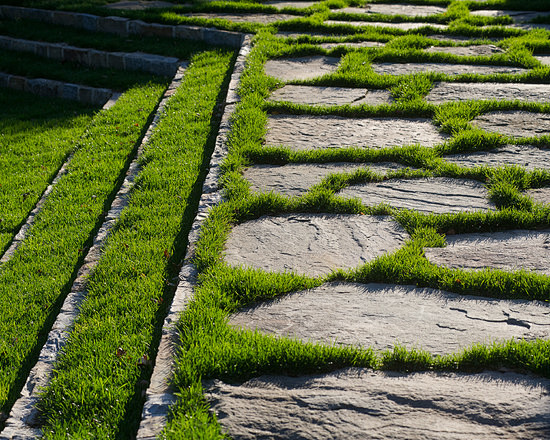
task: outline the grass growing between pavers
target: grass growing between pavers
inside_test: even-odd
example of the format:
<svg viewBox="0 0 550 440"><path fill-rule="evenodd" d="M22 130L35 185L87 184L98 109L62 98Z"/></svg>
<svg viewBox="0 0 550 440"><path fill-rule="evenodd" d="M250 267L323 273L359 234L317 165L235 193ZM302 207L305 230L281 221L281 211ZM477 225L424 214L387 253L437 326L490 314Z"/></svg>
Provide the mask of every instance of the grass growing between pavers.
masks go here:
<svg viewBox="0 0 550 440"><path fill-rule="evenodd" d="M0 111L0 253L1 256L18 230L36 204L66 158L75 147L91 120L95 109L76 103L47 98L41 98L26 93L4 89L0 89L0 100L2 104Z"/></svg>
<svg viewBox="0 0 550 440"><path fill-rule="evenodd" d="M146 381L151 372L150 360L154 358L166 305L170 303L179 263L185 250L185 240L193 219L208 161L212 150L220 114L218 105L223 93L222 85L228 81L233 52L205 52L194 57L176 94L170 100L141 158L142 169L137 177L130 201L109 237L99 264L89 282L88 295L65 350L40 404L47 422L44 429L46 438L131 438L137 429L141 413L142 393L147 387Z"/></svg>
<svg viewBox="0 0 550 440"><path fill-rule="evenodd" d="M114 195L162 92L166 83L151 83L127 91L111 109L98 113L77 146L67 171L55 186L23 242L11 259L0 267L0 375L0 405L3 412L7 413L31 367L76 273Z"/></svg>

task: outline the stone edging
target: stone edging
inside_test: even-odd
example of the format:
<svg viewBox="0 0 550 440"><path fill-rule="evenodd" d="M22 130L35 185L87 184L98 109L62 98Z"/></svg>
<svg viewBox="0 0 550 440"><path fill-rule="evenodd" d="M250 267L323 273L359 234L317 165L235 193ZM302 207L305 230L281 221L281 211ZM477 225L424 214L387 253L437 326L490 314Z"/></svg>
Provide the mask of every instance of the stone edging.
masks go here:
<svg viewBox="0 0 550 440"><path fill-rule="evenodd" d="M222 194L218 185L220 174L220 166L227 154L227 139L231 125L231 118L234 112L236 104L239 100L237 93L241 74L244 70L246 58L251 48L251 36L245 35L232 75L225 102L226 106L221 122L214 151L210 163L210 169L203 185L202 194L195 219L188 237L188 247L182 268L179 275L179 281L172 304L163 324L162 335L155 364L142 413L142 418L137 436L138 440L155 440L165 426L170 408L176 401L176 397L170 383L175 365L174 360L179 338L175 325L193 297L193 292L197 274L197 270L192 261L195 246L198 240L201 226L207 216L210 209L222 201Z"/></svg>
<svg viewBox="0 0 550 440"><path fill-rule="evenodd" d="M82 85L41 78L29 78L0 72L0 87L8 88L20 91L23 91L46 97L52 97L78 101L89 104L96 105L104 105L115 94L112 90L104 88L96 88Z"/></svg>
<svg viewBox="0 0 550 440"><path fill-rule="evenodd" d="M184 63L178 70L172 82L166 91L157 109L154 119L143 138L135 158L131 163L126 173L125 180L117 193L104 222L95 237L92 246L87 254L74 282L50 331L46 342L42 348L37 361L30 373L18 399L13 406L6 422L4 431L0 435L0 440L11 439L35 438L41 434L39 427L39 414L35 406L39 398L39 392L48 384L54 364L66 343L75 320L79 313L80 306L87 293L87 281L97 265L101 255L101 251L107 237L123 209L127 206L130 192L135 178L139 171L138 161L158 122L166 104L183 79L186 65Z"/></svg>
<svg viewBox="0 0 550 440"><path fill-rule="evenodd" d="M140 71L172 77L176 71L179 65L178 59L174 57L167 57L159 55L138 52L132 53L102 51L88 48L82 48L68 45L64 43L52 43L35 41L15 38L0 35L0 49L22 52L28 52L38 56L56 60L75 62L85 66L100 68L110 68L131 71Z"/></svg>
<svg viewBox="0 0 550 440"><path fill-rule="evenodd" d="M220 30L213 28L203 28L198 26L180 25L167 25L152 23L115 16L104 17L90 14L20 7L14 6L0 5L0 18L13 20L26 19L58 25L81 28L89 31L111 33L121 36L138 35L203 41L209 44L225 46L236 48L241 46L243 34L235 32Z"/></svg>

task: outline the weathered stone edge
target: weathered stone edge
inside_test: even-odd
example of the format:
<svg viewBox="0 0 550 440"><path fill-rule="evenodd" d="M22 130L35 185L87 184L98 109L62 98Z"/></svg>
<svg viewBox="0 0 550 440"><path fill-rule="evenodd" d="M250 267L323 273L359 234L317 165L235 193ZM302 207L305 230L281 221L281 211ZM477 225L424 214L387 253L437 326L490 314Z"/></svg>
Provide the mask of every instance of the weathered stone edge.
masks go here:
<svg viewBox="0 0 550 440"><path fill-rule="evenodd" d="M156 439L166 424L170 408L176 401L176 397L170 383L175 365L174 359L179 340L175 325L193 297L193 292L197 274L197 270L192 261L201 226L207 216L210 209L222 201L221 189L218 185L220 174L220 166L227 154L227 139L231 125L231 118L234 112L236 104L239 100L237 93L241 75L244 69L247 56L251 48L251 36L245 35L233 72L229 86L225 103L226 107L223 115L210 164L210 168L202 188L202 194L195 219L188 237L188 248L186 252L184 263L179 275L179 282L169 312L164 321L161 340L142 413L142 419L137 436L137 440L145 440Z"/></svg>
<svg viewBox="0 0 550 440"><path fill-rule="evenodd" d="M128 205L130 192L135 178L140 170L138 160L158 123L168 100L175 92L184 77L186 64L182 64L177 72L159 104L154 118L140 144L136 156L129 166L123 184L117 193L108 213L87 254L68 295L49 333L48 338L41 351L37 362L31 370L19 397L12 408L4 430L0 436L0 440L11 439L33 439L40 435L39 422L39 413L36 408L36 404L39 398L38 392L48 384L54 364L65 345L78 314L80 306L87 293L87 281L98 263L101 256L101 250L110 231L124 208Z"/></svg>
<svg viewBox="0 0 550 440"><path fill-rule="evenodd" d="M15 38L0 35L0 48L13 51L24 52L28 52L46 58L63 61L72 61L86 66L102 68L110 68L128 71L142 71L150 73L168 76L173 76L179 65L178 59L174 57L167 57L159 55L138 52L132 53L103 51L87 48L82 48L68 45L64 43L52 43L35 41Z"/></svg>
<svg viewBox="0 0 550 440"><path fill-rule="evenodd" d="M241 46L243 34L239 33L211 28L203 28L198 26L180 25L167 25L155 23L147 23L143 21L114 16L104 17L90 14L20 7L16 6L0 5L0 18L13 20L26 19L59 25L80 28L90 31L112 33L122 36L137 35L184 39L202 41L211 44L237 48Z"/></svg>

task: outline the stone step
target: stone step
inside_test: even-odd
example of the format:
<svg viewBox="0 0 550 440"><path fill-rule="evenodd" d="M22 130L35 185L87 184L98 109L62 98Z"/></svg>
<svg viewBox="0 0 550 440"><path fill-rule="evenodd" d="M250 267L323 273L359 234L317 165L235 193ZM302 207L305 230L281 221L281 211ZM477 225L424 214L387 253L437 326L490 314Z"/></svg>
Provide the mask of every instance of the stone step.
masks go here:
<svg viewBox="0 0 550 440"><path fill-rule="evenodd" d="M217 19L221 19L236 23L252 23L269 24L277 22L282 22L300 18L302 17L298 15L282 14L243 13L222 13L224 12L216 13L183 13L182 16L192 18Z"/></svg>
<svg viewBox="0 0 550 440"><path fill-rule="evenodd" d="M506 10L488 10L485 9L472 11L469 13L474 16L489 17L495 18L496 17L502 17L507 16L511 18L514 22L527 22L532 20L538 17L548 17L550 14L549 12L537 11L528 11Z"/></svg>
<svg viewBox="0 0 550 440"><path fill-rule="evenodd" d="M440 30L446 30L448 26L440 24L425 22L403 22L399 23L387 22L361 21L354 21L332 20L326 20L323 24L330 25L348 26L361 27L365 27L367 26L384 28L399 29L405 31L414 30L426 27L429 27Z"/></svg>
<svg viewBox="0 0 550 440"><path fill-rule="evenodd" d="M550 150L546 149L541 149L531 146L506 145L507 146L488 151L483 151L445 156L442 158L448 162L469 168L477 166L488 166L492 167L505 166L520 166L529 171L536 169L550 169Z"/></svg>
<svg viewBox="0 0 550 440"><path fill-rule="evenodd" d="M546 84L497 83L482 83L436 82L433 88L426 97L427 102L438 104L449 102L472 100L487 100L510 101L518 100L524 102L529 102L550 103L550 85Z"/></svg>
<svg viewBox="0 0 550 440"><path fill-rule="evenodd" d="M363 7L348 7L336 10L334 12L354 13L361 14L374 14L397 15L402 15L412 17L418 16L423 17L446 13L446 8L437 6L402 4L397 3L395 4L368 4Z"/></svg>
<svg viewBox="0 0 550 440"><path fill-rule="evenodd" d="M273 60L268 60L264 67L265 74L284 81L307 80L327 74L335 72L341 59L335 57L319 56L310 56L308 57L284 58Z"/></svg>
<svg viewBox="0 0 550 440"><path fill-rule="evenodd" d="M471 122L472 125L492 133L496 133L512 137L512 138L537 137L550 134L550 114L521 111L498 111L484 114L474 118Z"/></svg>
<svg viewBox="0 0 550 440"><path fill-rule="evenodd" d="M446 53L459 56L491 56L495 54L498 54L506 52L504 50L494 45L486 44L481 45L459 46L432 46L425 50L429 53Z"/></svg>
<svg viewBox="0 0 550 440"><path fill-rule="evenodd" d="M382 75L406 75L420 73L439 73L451 76L470 74L490 75L495 74L521 74L529 72L529 69L519 67L487 65L461 64L433 63L402 63L387 62L383 63L373 63L371 66L375 73Z"/></svg>
<svg viewBox="0 0 550 440"><path fill-rule="evenodd" d="M274 91L269 97L268 101L283 101L297 104L329 106L340 105L361 105L365 104L370 105L379 105L388 104L392 103L391 94L388 90L356 88L309 86L293 85L287 85Z"/></svg>

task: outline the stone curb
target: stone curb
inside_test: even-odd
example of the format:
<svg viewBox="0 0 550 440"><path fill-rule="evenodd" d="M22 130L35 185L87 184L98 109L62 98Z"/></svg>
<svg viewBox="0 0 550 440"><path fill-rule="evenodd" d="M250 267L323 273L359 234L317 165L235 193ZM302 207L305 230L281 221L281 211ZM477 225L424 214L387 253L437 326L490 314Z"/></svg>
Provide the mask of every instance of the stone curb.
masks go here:
<svg viewBox="0 0 550 440"><path fill-rule="evenodd" d="M97 88L76 84L41 78L31 78L0 72L0 87L9 88L14 90L23 91L46 97L51 97L72 100L94 105L103 105L110 100L114 93L112 90L104 88Z"/></svg>
<svg viewBox="0 0 550 440"><path fill-rule="evenodd" d="M69 61L78 63L85 66L103 68L109 68L130 71L140 71L172 77L176 71L179 65L178 59L174 57L168 57L152 54L138 52L132 53L102 51L88 48L82 48L68 45L64 43L51 43L13 38L0 35L0 49L22 52L28 52L38 56L61 61Z"/></svg>
<svg viewBox="0 0 550 440"><path fill-rule="evenodd" d="M74 282L50 331L46 342L42 348L37 362L31 370L18 399L12 408L4 430L0 435L0 440L33 439L41 434L40 426L40 415L36 407L39 397L39 392L48 384L52 370L59 354L63 349L68 339L70 332L79 313L79 308L87 293L87 281L98 263L101 256L101 251L107 237L123 209L128 205L129 197L135 178L139 171L138 161L158 122L168 100L175 92L182 80L186 66L184 63L177 72L172 82L166 91L158 107L153 121L149 127L127 172L123 184L117 193L108 213L93 242L92 246L88 252Z"/></svg>
<svg viewBox="0 0 550 440"><path fill-rule="evenodd" d="M71 27L81 28L89 31L111 33L122 36L136 35L183 39L202 41L209 44L227 46L235 48L240 47L243 37L242 33L185 25L166 25L155 23L147 23L143 21L114 16L100 16L89 14L21 7L15 6L0 5L0 18L13 20L24 19Z"/></svg>
<svg viewBox="0 0 550 440"><path fill-rule="evenodd" d="M200 199L197 213L188 237L188 248L185 255L184 264L179 275L179 281L172 304L163 324L162 335L155 364L142 413L142 418L137 436L137 440L149 440L156 439L166 424L170 408L177 400L170 383L175 365L174 359L178 344L179 338L175 325L193 297L193 292L198 270L191 261L194 253L194 248L198 240L201 226L208 215L209 210L221 202L222 198L221 190L218 185L220 174L220 166L227 153L227 139L231 125L231 118L234 112L236 104L239 100L237 93L241 74L244 69L247 56L251 48L251 36L245 35L233 72L229 86L225 103L226 107L220 125L214 151L211 158L209 172L203 184L202 195Z"/></svg>

